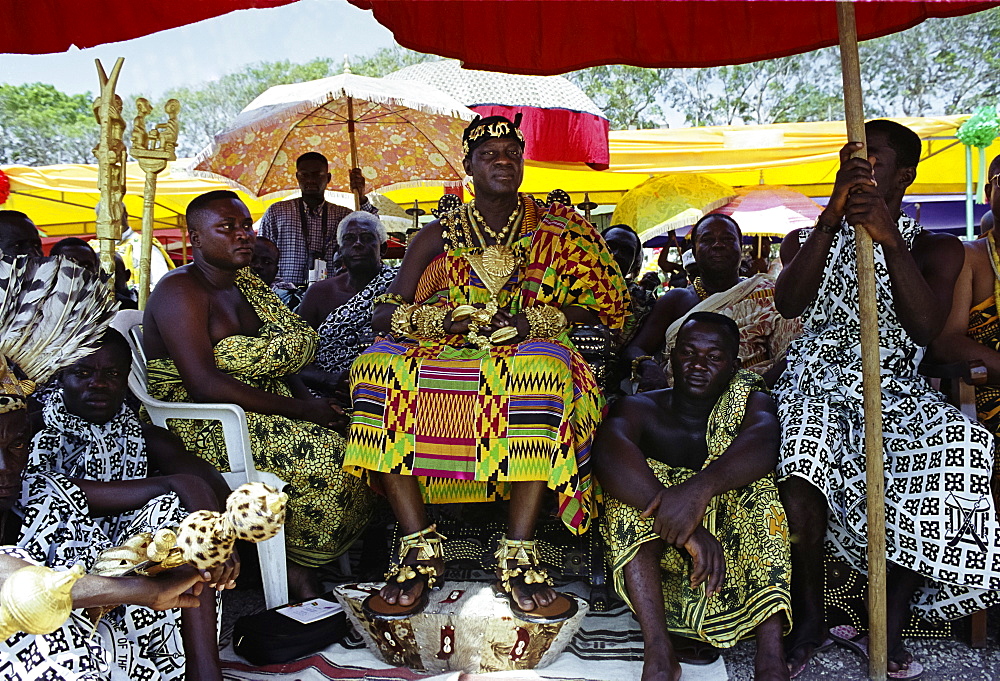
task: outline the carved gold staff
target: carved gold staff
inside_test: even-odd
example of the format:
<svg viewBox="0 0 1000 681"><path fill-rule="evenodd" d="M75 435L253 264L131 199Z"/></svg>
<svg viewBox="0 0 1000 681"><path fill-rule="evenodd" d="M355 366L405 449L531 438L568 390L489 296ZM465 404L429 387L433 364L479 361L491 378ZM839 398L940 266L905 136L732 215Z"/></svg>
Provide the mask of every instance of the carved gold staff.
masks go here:
<svg viewBox="0 0 1000 681"><path fill-rule="evenodd" d="M125 124L121 114L123 101L114 92L125 58L118 58L109 77L106 73L100 60L95 60L100 84L100 95L93 105L95 117L100 126L98 143L93 150L98 162L98 184L101 196L97 219L96 233L100 244L102 269L109 275L109 287L114 291L115 247L121 237L123 210L122 198L125 190L125 146L123 140Z"/></svg>
<svg viewBox="0 0 1000 681"><path fill-rule="evenodd" d="M168 116L168 121L164 124L157 125L150 130L146 129L146 118L152 111L152 106L146 98L139 98L136 102L137 114L133 122L131 154L145 174L139 285L139 309L144 309L150 292L150 278L154 215L153 216L157 179L157 175L167 167L168 162L176 160L175 149L179 130L178 117L180 106L179 100L171 99L166 102L164 109Z"/></svg>

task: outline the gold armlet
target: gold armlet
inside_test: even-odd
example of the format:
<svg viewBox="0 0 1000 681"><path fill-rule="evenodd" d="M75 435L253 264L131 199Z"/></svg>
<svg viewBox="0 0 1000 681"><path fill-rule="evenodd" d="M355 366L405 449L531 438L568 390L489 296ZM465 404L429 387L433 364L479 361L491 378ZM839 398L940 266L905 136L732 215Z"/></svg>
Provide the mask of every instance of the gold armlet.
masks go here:
<svg viewBox="0 0 1000 681"><path fill-rule="evenodd" d="M404 306L410 304L401 295L393 293L384 293L375 297L372 302L373 307L382 304L390 304L400 306Z"/></svg>
<svg viewBox="0 0 1000 681"><path fill-rule="evenodd" d="M556 337L568 328L568 321L565 315L559 308L549 305L543 305L524 308L523 312L528 320L529 328L529 338L547 339Z"/></svg>

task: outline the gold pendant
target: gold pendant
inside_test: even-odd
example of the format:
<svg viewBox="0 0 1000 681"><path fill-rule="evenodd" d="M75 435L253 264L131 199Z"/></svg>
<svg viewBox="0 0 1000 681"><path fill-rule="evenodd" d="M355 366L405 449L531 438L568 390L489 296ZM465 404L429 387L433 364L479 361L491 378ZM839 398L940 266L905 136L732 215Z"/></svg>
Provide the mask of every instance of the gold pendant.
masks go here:
<svg viewBox="0 0 1000 681"><path fill-rule="evenodd" d="M484 269L494 277L501 278L508 280L513 273L516 266L516 260L512 251L508 246L498 244L485 247L483 251L482 260Z"/></svg>

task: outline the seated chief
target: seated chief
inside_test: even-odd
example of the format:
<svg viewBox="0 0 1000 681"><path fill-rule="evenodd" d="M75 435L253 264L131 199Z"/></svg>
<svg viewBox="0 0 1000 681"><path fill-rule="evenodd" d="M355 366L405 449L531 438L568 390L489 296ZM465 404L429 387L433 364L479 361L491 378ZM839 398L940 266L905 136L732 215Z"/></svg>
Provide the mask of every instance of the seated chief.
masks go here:
<svg viewBox="0 0 1000 681"><path fill-rule="evenodd" d="M524 138L516 122L497 116L474 120L464 132L464 168L475 180L476 198L428 224L411 241L399 274L385 295L378 298L372 327L385 337L358 357L350 371L354 411L344 467L384 492L401 527L399 564L392 567L380 595L369 601L375 614L401 608L416 611L426 599L427 589L443 578L442 540L428 520L424 503L479 502L505 498L511 499L507 530L496 553L499 590L511 597L513 611L520 617L531 611L567 612L571 602L551 588L539 563L533 534L546 490L557 493L560 516L571 531L582 534L589 527L593 512L593 484L590 474L590 442L605 405L590 369L568 338L570 324L601 324L620 329L627 311L624 282L600 235L571 208L557 203L547 206L518 191L523 175Z"/></svg>
<svg viewBox="0 0 1000 681"><path fill-rule="evenodd" d="M236 403L246 410L255 467L274 474L287 483L288 511L286 523L289 563L289 587L293 598L308 599L322 592L315 569L342 554L365 527L375 498L365 484L342 470L344 439L334 428L344 426L343 414L329 399L313 398L296 373L314 359L318 334L280 302L274 292L248 268L253 256L254 234L248 209L235 193L222 190L203 194L188 204L187 217L195 261L166 275L151 294L144 318L144 341L148 363L149 394L166 401ZM174 419L168 423L189 451L196 452L222 471L228 469L221 426L215 421Z"/></svg>
<svg viewBox="0 0 1000 681"><path fill-rule="evenodd" d="M773 476L780 438L775 406L760 375L739 368L739 331L733 319L711 312L695 312L682 325L671 353L674 387L621 398L598 429L595 445L595 472L604 492L605 508L600 525L610 550L615 588L636 614L645 640L643 679L680 679L683 647L697 654L698 647L731 647L747 636L756 635L755 679L789 679L783 660L782 631L789 626L791 566L788 529Z"/></svg>

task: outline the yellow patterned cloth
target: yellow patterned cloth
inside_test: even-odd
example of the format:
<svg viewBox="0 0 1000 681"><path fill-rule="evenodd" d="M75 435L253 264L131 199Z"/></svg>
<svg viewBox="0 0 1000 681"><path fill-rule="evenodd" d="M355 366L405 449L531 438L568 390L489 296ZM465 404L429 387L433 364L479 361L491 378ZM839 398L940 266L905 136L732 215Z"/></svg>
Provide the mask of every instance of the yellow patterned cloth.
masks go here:
<svg viewBox="0 0 1000 681"><path fill-rule="evenodd" d="M257 468L274 474L287 483L286 491L289 497L286 530L289 557L302 565L317 566L329 562L346 550L367 524L374 506L374 495L362 482L342 470L345 440L336 432L306 421L248 412L247 419L253 457ZM220 370L257 389L288 397L293 395L283 379L313 360L318 340L316 332L284 306L270 288L247 268L239 272L235 284L254 308L263 324L257 337L233 335L218 342L214 349L216 364ZM167 426L184 441L185 448L198 454L223 471L228 470L223 433L218 421L170 419ZM165 401L192 402L174 362L169 359L151 359L148 364L148 389L151 396Z"/></svg>
<svg viewBox="0 0 1000 681"><path fill-rule="evenodd" d="M707 642L719 648L731 647L774 613L783 611L791 623L790 587L791 567L788 528L773 476L769 475L743 488L723 493L713 498L708 506L703 524L721 543L725 558L726 574L722 592L710 599L705 596L705 583L693 589L690 585L691 560L687 553L666 545L660 564L667 627L670 632ZM635 558L642 544L659 539L653 528L653 520L640 518L641 511L605 494L601 528L610 550L615 588L631 607L624 575L624 567ZM706 467L725 452L739 432L750 393L766 390L763 380L752 372L740 370L712 411L708 421ZM658 480L667 487L682 483L697 474L693 470L669 466L654 459L646 459Z"/></svg>
<svg viewBox="0 0 1000 681"><path fill-rule="evenodd" d="M345 461L346 469L376 484L369 471L418 476L426 503L481 502L507 497L510 482L544 480L558 495L560 517L573 532L585 532L593 512L590 451L594 432L605 405L589 368L563 331L558 337L481 350L467 345L463 335L439 340L383 339L361 354L351 367L354 412ZM499 303L513 314L533 305L578 306L590 309L610 328L620 328L627 313L625 285L600 235L572 209L555 203L546 209L528 195L521 195L525 212L519 237L511 246L521 263L501 293ZM415 298L418 303L447 307L488 302L489 294L464 255L483 251L463 243L451 229L444 253L435 258L420 278Z"/></svg>

